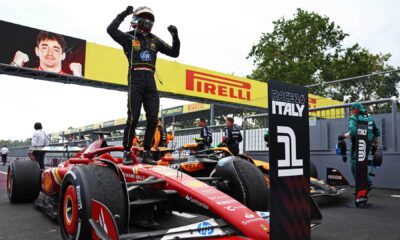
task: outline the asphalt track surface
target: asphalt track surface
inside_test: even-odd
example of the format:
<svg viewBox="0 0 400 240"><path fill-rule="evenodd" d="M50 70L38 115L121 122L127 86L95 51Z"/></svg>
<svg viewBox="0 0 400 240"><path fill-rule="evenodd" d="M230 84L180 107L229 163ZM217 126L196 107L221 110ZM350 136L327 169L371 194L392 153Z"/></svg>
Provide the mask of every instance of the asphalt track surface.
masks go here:
<svg viewBox="0 0 400 240"><path fill-rule="evenodd" d="M396 240L400 240L400 190L375 189L371 192L367 208L362 209L354 207L353 193L354 189L349 189L343 197L339 198L322 198L316 199L319 205L324 218L321 226L312 232L312 239L317 240L344 239L359 240L374 240L379 239ZM0 240L11 239L25 240L42 239L54 240L61 239L57 222L52 219L38 210L31 204L20 204L14 205L9 202L6 193L6 168L0 165Z"/></svg>

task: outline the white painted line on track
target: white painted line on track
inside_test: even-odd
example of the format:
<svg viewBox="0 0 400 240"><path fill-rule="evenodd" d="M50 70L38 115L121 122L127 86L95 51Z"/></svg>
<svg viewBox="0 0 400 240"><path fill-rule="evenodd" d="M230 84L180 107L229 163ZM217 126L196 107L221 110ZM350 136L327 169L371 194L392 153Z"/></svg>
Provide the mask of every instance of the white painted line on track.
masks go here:
<svg viewBox="0 0 400 240"><path fill-rule="evenodd" d="M389 197L400 198L400 195L392 195Z"/></svg>

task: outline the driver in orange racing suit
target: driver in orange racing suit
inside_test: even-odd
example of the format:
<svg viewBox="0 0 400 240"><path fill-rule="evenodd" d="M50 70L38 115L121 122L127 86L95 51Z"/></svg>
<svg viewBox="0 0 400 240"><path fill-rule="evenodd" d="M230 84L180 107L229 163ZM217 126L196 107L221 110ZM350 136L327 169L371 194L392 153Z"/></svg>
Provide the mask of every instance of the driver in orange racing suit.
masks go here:
<svg viewBox="0 0 400 240"><path fill-rule="evenodd" d="M152 150L153 154L153 158L154 160L158 160L161 158L161 154L159 150L159 147L168 147L169 142L173 140L174 138L174 134L167 133L167 131L163 129L161 120L158 120L158 124L154 134Z"/></svg>

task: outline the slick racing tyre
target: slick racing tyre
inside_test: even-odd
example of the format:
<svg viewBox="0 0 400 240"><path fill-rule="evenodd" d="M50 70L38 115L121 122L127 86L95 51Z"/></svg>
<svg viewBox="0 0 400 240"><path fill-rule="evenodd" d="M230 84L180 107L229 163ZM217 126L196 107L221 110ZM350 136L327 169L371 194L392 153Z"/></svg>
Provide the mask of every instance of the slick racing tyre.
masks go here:
<svg viewBox="0 0 400 240"><path fill-rule="evenodd" d="M249 162L238 157L228 157L220 160L217 165L215 171L213 171L212 176L217 177L223 177L221 178L228 181L228 189L220 189L223 191L245 205L249 208L255 211L266 211L269 207L269 189L263 174L256 166Z"/></svg>
<svg viewBox="0 0 400 240"><path fill-rule="evenodd" d="M316 167L313 162L310 161L310 177L317 179L318 179L318 173Z"/></svg>
<svg viewBox="0 0 400 240"><path fill-rule="evenodd" d="M88 220L91 218L91 199L96 200L105 205L111 212L113 216L118 216L114 219L120 234L125 232L124 226L126 219L126 207L123 190L121 186L120 181L116 174L112 169L105 167L88 165L74 167L67 173L63 180L60 192L60 197L59 212L58 216L59 220L60 232L63 239L92 239L92 228Z"/></svg>
<svg viewBox="0 0 400 240"><path fill-rule="evenodd" d="M13 203L32 202L38 197L41 187L41 172L39 166L36 161L28 160L16 160L11 162L10 166L8 167L7 184L7 193L9 200Z"/></svg>

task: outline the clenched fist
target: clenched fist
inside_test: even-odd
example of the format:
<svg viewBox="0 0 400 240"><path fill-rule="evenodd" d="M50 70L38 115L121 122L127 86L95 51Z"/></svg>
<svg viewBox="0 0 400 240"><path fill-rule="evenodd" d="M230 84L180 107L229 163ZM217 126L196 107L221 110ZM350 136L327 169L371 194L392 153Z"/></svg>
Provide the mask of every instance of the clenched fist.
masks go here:
<svg viewBox="0 0 400 240"><path fill-rule="evenodd" d="M125 11L125 13L129 14L128 15L132 13L133 11L133 7L132 6L128 6Z"/></svg>
<svg viewBox="0 0 400 240"><path fill-rule="evenodd" d="M128 6L125 10L120 13L117 17L122 20L129 15L133 13L133 8L132 6Z"/></svg>
<svg viewBox="0 0 400 240"><path fill-rule="evenodd" d="M17 51L14 56L14 58L12 62L18 66L21 67L23 67L24 64L29 61L29 56L26 54L20 51Z"/></svg>
<svg viewBox="0 0 400 240"><path fill-rule="evenodd" d="M70 67L70 69L72 72L74 76L82 77L82 65L80 63L72 62L69 67Z"/></svg>
<svg viewBox="0 0 400 240"><path fill-rule="evenodd" d="M168 28L169 33L170 32L172 36L176 36L178 33L178 31L176 27L172 25L171 24Z"/></svg>

